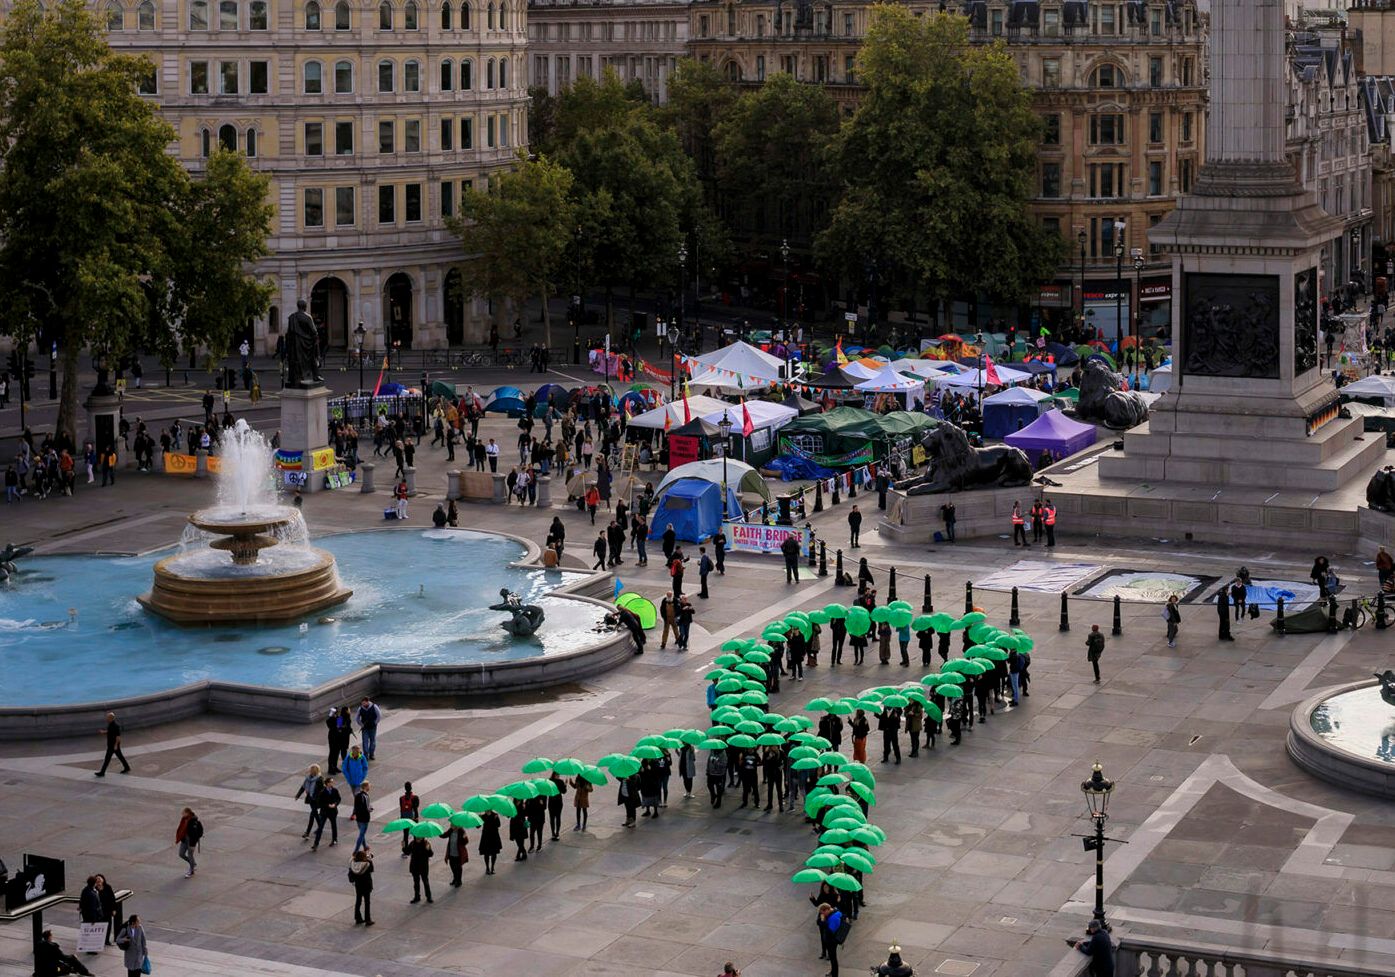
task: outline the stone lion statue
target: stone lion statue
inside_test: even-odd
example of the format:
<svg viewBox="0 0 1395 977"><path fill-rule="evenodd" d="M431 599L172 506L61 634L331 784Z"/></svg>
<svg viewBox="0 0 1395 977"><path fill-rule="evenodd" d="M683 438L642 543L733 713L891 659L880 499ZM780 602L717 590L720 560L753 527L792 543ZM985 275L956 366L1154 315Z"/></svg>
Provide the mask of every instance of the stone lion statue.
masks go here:
<svg viewBox="0 0 1395 977"><path fill-rule="evenodd" d="M978 449L973 447L964 431L953 423L942 423L927 434L922 444L934 462L927 475L898 482L896 487L909 495L923 495L982 488L1024 486L1030 484L1033 473L1028 457L1019 449L1004 445Z"/></svg>
<svg viewBox="0 0 1395 977"><path fill-rule="evenodd" d="M535 633L545 619L544 611L536 605L523 604L518 594L511 592L506 588L500 588L501 603L489 606L491 610L504 611L512 614L512 619L501 623L502 628L517 637L527 637Z"/></svg>
<svg viewBox="0 0 1395 977"><path fill-rule="evenodd" d="M1088 362L1085 366L1080 389L1080 397L1075 412L1079 419L1102 423L1107 427L1118 430L1130 428L1146 420L1148 412L1146 400L1137 393L1122 390L1122 377L1108 368L1104 362L1097 359Z"/></svg>
<svg viewBox="0 0 1395 977"><path fill-rule="evenodd" d="M1366 496L1367 504L1373 509L1390 513L1395 513L1395 466L1386 466L1371 477L1366 488Z"/></svg>

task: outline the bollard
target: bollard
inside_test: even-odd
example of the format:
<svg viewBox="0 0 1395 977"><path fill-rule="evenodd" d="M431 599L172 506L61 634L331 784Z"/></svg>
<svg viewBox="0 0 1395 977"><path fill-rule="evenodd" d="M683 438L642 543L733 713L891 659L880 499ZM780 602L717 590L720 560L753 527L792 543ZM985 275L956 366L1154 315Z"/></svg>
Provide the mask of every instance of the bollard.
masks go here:
<svg viewBox="0 0 1395 977"><path fill-rule="evenodd" d="M1285 601L1283 597L1278 597L1276 604L1276 613L1275 626L1277 634L1281 636L1286 635L1286 628L1284 615Z"/></svg>
<svg viewBox="0 0 1395 977"><path fill-rule="evenodd" d="M857 494L856 478L853 472L848 472L848 499L856 498Z"/></svg>
<svg viewBox="0 0 1395 977"><path fill-rule="evenodd" d="M965 586L965 603L964 612L969 614L973 609L973 586L971 581L966 581Z"/></svg>
<svg viewBox="0 0 1395 977"><path fill-rule="evenodd" d="M552 507L551 492L552 480L550 476L542 476L537 479L535 496L536 502L536 507L545 509Z"/></svg>
<svg viewBox="0 0 1395 977"><path fill-rule="evenodd" d="M824 507L822 487L822 480L815 482L815 500L813 512L818 513L824 511Z"/></svg>
<svg viewBox="0 0 1395 977"><path fill-rule="evenodd" d="M1334 633L1338 631L1337 614L1337 603L1335 597L1328 596L1328 620L1326 629L1328 633Z"/></svg>
<svg viewBox="0 0 1395 977"><path fill-rule="evenodd" d="M1011 600L1009 625L1015 627L1020 625L1019 600L1019 593L1018 588L1014 586L1011 590Z"/></svg>
<svg viewBox="0 0 1395 977"><path fill-rule="evenodd" d="M375 492L374 479L375 465L370 462L361 464L358 469L360 477L359 479L361 486L360 490L362 494L369 494Z"/></svg>
<svg viewBox="0 0 1395 977"><path fill-rule="evenodd" d="M1388 626L1385 620L1386 604L1383 590L1377 592L1375 607L1375 620L1374 625L1377 630L1384 630Z"/></svg>
<svg viewBox="0 0 1395 977"><path fill-rule="evenodd" d="M832 490L831 505L840 505L840 490L841 474L834 474L832 481Z"/></svg>
<svg viewBox="0 0 1395 977"><path fill-rule="evenodd" d="M451 469L446 472L446 497L447 501L457 500L461 498L461 494L459 490L460 477L462 473L459 469Z"/></svg>
<svg viewBox="0 0 1395 977"><path fill-rule="evenodd" d="M835 578L835 586L846 586L846 578L844 568L843 551L840 549L836 551Z"/></svg>
<svg viewBox="0 0 1395 977"><path fill-rule="evenodd" d="M1068 595L1066 591L1062 591L1061 596L1061 608L1059 630L1062 632L1068 632L1070 628L1068 613Z"/></svg>
<svg viewBox="0 0 1395 977"><path fill-rule="evenodd" d="M416 468L413 466L407 466L404 475L404 480L407 484L407 491L409 496L415 497L417 493L416 488Z"/></svg>
<svg viewBox="0 0 1395 977"><path fill-rule="evenodd" d="M1111 634L1117 636L1122 635L1121 606L1121 598L1116 594L1113 601L1113 618Z"/></svg>
<svg viewBox="0 0 1395 977"><path fill-rule="evenodd" d="M828 575L827 557L826 550L826 544L822 539L819 543L819 576L824 577Z"/></svg>
<svg viewBox="0 0 1395 977"><path fill-rule="evenodd" d="M922 613L929 614L933 613L932 581L931 574L924 574L924 587L923 594Z"/></svg>
<svg viewBox="0 0 1395 977"><path fill-rule="evenodd" d="M817 555L815 534L811 531L810 542L808 549L808 566L811 571L817 568Z"/></svg>
<svg viewBox="0 0 1395 977"><path fill-rule="evenodd" d="M890 602L897 599L896 582L897 575L895 566L890 568L887 601Z"/></svg>

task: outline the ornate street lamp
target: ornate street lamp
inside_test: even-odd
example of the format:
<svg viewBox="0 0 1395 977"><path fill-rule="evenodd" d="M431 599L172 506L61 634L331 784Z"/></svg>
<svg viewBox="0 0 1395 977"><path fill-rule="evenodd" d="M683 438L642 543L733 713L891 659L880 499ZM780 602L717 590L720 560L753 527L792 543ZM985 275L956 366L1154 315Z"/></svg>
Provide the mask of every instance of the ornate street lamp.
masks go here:
<svg viewBox="0 0 1395 977"><path fill-rule="evenodd" d="M1104 866L1103 851L1106 838L1104 834L1108 803L1115 784L1103 776L1101 765L1097 761L1092 767L1091 777L1080 784L1086 800L1088 815L1094 822L1095 830L1094 836L1084 836L1084 851L1094 851L1096 855L1096 877L1094 918L1104 929L1108 929L1104 909Z"/></svg>
<svg viewBox="0 0 1395 977"><path fill-rule="evenodd" d="M1123 322L1122 317L1122 259L1126 250L1122 237L1122 229L1116 222L1116 243L1114 249L1116 260L1116 280L1115 284L1116 300L1116 352L1122 355Z"/></svg>
<svg viewBox="0 0 1395 977"><path fill-rule="evenodd" d="M686 264L688 257L688 251L685 243L680 243L677 255L680 266L680 305L678 325L680 337L684 332L686 325L685 314L686 292ZM670 355L670 402L676 397L677 349L677 337L671 337L670 346L674 355Z"/></svg>
<svg viewBox="0 0 1395 977"><path fill-rule="evenodd" d="M359 321L354 331L358 361L359 373L358 392L361 396L364 388L364 347L366 334L366 330L362 321Z"/></svg>
<svg viewBox="0 0 1395 977"><path fill-rule="evenodd" d="M1086 249L1088 239L1086 231L1082 228L1077 232L1077 240L1079 247L1080 263L1079 270L1080 274L1079 305L1079 323L1083 329L1085 316L1084 297L1084 284Z"/></svg>
<svg viewBox="0 0 1395 977"><path fill-rule="evenodd" d="M1136 277L1134 327L1133 333L1135 341L1132 352L1133 362L1133 378L1132 389L1137 390L1139 381L1139 371L1138 367L1143 339L1142 330L1141 274L1145 264L1145 260L1142 248L1136 248L1132 250Z"/></svg>
<svg viewBox="0 0 1395 977"><path fill-rule="evenodd" d="M722 510L723 522L728 518L728 484L727 479L728 475L727 458L730 452L730 436L733 425L728 413L724 411L722 419L717 424L723 443L723 468L722 491Z"/></svg>

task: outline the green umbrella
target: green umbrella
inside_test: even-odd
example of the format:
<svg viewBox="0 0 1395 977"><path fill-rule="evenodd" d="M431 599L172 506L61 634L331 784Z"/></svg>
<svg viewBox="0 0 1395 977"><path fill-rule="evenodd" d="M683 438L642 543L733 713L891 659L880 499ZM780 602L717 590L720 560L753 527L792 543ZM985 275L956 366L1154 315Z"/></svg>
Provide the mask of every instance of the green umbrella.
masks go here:
<svg viewBox="0 0 1395 977"><path fill-rule="evenodd" d="M889 622L893 628L901 629L910 627L913 621L914 616L910 610L892 610L890 617Z"/></svg>
<svg viewBox="0 0 1395 977"><path fill-rule="evenodd" d="M853 607L848 612L846 621L848 633L853 636L861 636L867 633L871 626L871 616L865 608L859 607Z"/></svg>
<svg viewBox="0 0 1395 977"><path fill-rule="evenodd" d="M657 747L647 746L639 746L632 750L630 755L636 759L645 760L656 760L662 757L663 751Z"/></svg>
<svg viewBox="0 0 1395 977"><path fill-rule="evenodd" d="M963 698L964 694L963 689L956 685L950 684L945 684L936 687L935 693L940 696L948 699Z"/></svg>
<svg viewBox="0 0 1395 977"><path fill-rule="evenodd" d="M924 706L926 716L935 722L943 722L943 713L941 709L933 703L927 702Z"/></svg>
<svg viewBox="0 0 1395 977"><path fill-rule="evenodd" d="M853 782L848 785L848 789L854 793L864 801L870 805L875 805L876 801L874 792L871 788L864 784L859 782Z"/></svg>
<svg viewBox="0 0 1395 977"><path fill-rule="evenodd" d="M741 719L757 722L762 722L765 714L765 710L757 705L746 704L740 706L738 710Z"/></svg>
<svg viewBox="0 0 1395 977"><path fill-rule="evenodd" d="M894 600L888 602L887 606L891 611L902 610L914 612L913 606L910 602L903 600Z"/></svg>
<svg viewBox="0 0 1395 977"><path fill-rule="evenodd" d="M421 817L426 818L447 818L455 812L453 808L447 803L436 802L426 806L420 812Z"/></svg>
<svg viewBox="0 0 1395 977"><path fill-rule="evenodd" d="M932 618L928 615L921 615L913 618L911 625L912 630L918 632L924 631L933 628Z"/></svg>
<svg viewBox="0 0 1395 977"><path fill-rule="evenodd" d="M719 680L716 687L719 693L740 693L745 688L743 679L735 676Z"/></svg>
<svg viewBox="0 0 1395 977"><path fill-rule="evenodd" d="M796 732L802 728L800 723L795 718L786 718L774 724L775 731L784 734L788 734Z"/></svg>
<svg viewBox="0 0 1395 977"><path fill-rule="evenodd" d="M759 746L783 746L785 741L783 737L777 733L765 733L756 738L756 744Z"/></svg>
<svg viewBox="0 0 1395 977"><path fill-rule="evenodd" d="M666 745L667 737L661 734L650 734L639 738L636 742L636 746L654 746L662 748Z"/></svg>
<svg viewBox="0 0 1395 977"><path fill-rule="evenodd" d="M832 887L845 891L857 892L862 890L862 885L856 878L849 874L841 872L836 872L828 875L825 880Z"/></svg>
<svg viewBox="0 0 1395 977"><path fill-rule="evenodd" d="M743 717L737 708L730 706L724 706L716 709L712 712L710 717L713 722L729 724L734 721L738 721Z"/></svg>
<svg viewBox="0 0 1395 977"><path fill-rule="evenodd" d="M527 800L539 796L538 789L529 781L519 781L500 787L497 793L505 797L516 800Z"/></svg>
<svg viewBox="0 0 1395 977"><path fill-rule="evenodd" d="M828 614L822 610L814 610L809 613L809 619L811 623L821 625L827 625L831 620Z"/></svg>
<svg viewBox="0 0 1395 977"><path fill-rule="evenodd" d="M489 796L491 810L503 817L513 817L517 812L517 807L513 800L507 796L495 793Z"/></svg>
<svg viewBox="0 0 1395 977"><path fill-rule="evenodd" d="M815 747L821 751L831 749L832 745L828 739L811 733L804 733L805 738L797 741L804 745ZM795 734L796 737L802 734Z"/></svg>
<svg viewBox="0 0 1395 977"><path fill-rule="evenodd" d="M876 785L875 777L871 771L864 763L854 762L840 768L840 772L847 774L854 780L874 789Z"/></svg>
<svg viewBox="0 0 1395 977"><path fill-rule="evenodd" d="M744 734L738 734L728 739L727 743L731 746L744 749L748 749L755 748L757 744L756 740L751 736Z"/></svg>
<svg viewBox="0 0 1395 977"><path fill-rule="evenodd" d="M787 638L783 633L775 631L771 629L768 629L762 633L762 637L768 642L775 644L782 644L786 642Z"/></svg>
<svg viewBox="0 0 1395 977"><path fill-rule="evenodd" d="M764 732L764 727L761 723L751 720L743 720L735 724L734 732L743 733L750 735L758 735Z"/></svg>
<svg viewBox="0 0 1395 977"><path fill-rule="evenodd" d="M734 674L729 669L723 668L715 668L704 674L704 679L709 681L714 680L718 680L732 676Z"/></svg>
<svg viewBox="0 0 1395 977"><path fill-rule="evenodd" d="M845 810L840 810L836 812L839 816L828 821L825 825L826 828L849 830L860 827L864 822L858 820L852 817L846 816Z"/></svg>
<svg viewBox="0 0 1395 977"><path fill-rule="evenodd" d="M982 652L981 657L988 659L995 662L1008 660L1009 652L1000 647L985 647Z"/></svg>
<svg viewBox="0 0 1395 977"><path fill-rule="evenodd" d="M845 844L853 838L849 831L842 829L831 829L824 832L820 836L820 841L829 844Z"/></svg>
<svg viewBox="0 0 1395 977"><path fill-rule="evenodd" d="M388 834L408 830L416 824L417 822L409 818L398 818L390 821L382 827L382 834Z"/></svg>
<svg viewBox="0 0 1395 977"><path fill-rule="evenodd" d="M872 609L871 614L871 621L876 624L889 623L893 612L887 606L877 606Z"/></svg>
<svg viewBox="0 0 1395 977"><path fill-rule="evenodd" d="M930 615L930 627L938 633L943 634L952 630L952 625L955 619L947 613L940 612Z"/></svg>
<svg viewBox="0 0 1395 977"><path fill-rule="evenodd" d="M942 673L936 672L934 673L928 673L919 680L921 684L930 687L937 685L942 683L943 679Z"/></svg>
<svg viewBox="0 0 1395 977"><path fill-rule="evenodd" d="M885 711L882 702L872 699L862 699L856 701L855 706L860 709L873 714L878 715Z"/></svg>
<svg viewBox="0 0 1395 977"><path fill-rule="evenodd" d="M846 756L839 752L835 751L829 751L820 754L819 759L823 765L827 766L840 767L850 762Z"/></svg>
<svg viewBox="0 0 1395 977"><path fill-rule="evenodd" d="M802 731L810 729L815 725L813 720L806 716L796 715L789 717L789 721L796 723Z"/></svg>
<svg viewBox="0 0 1395 977"><path fill-rule="evenodd" d="M967 613L960 618L960 622L964 627L969 628L981 623L986 619L986 615L978 611L972 611Z"/></svg>
<svg viewBox="0 0 1395 977"><path fill-rule="evenodd" d="M789 755L792 760L799 760L809 758L817 758L819 751L815 748L805 745L799 745L791 749Z"/></svg>
<svg viewBox="0 0 1395 977"><path fill-rule="evenodd" d="M601 786L607 783L605 772L598 767L594 766L587 766L580 774L581 777L594 785Z"/></svg>
<svg viewBox="0 0 1395 977"><path fill-rule="evenodd" d="M409 834L415 838L432 838L439 837L445 834L445 830L437 823L433 821L422 821L407 829Z"/></svg>
<svg viewBox="0 0 1395 977"><path fill-rule="evenodd" d="M720 724L709 727L706 733L706 737L711 738L717 738L726 737L734 734L737 730L730 726Z"/></svg>
<svg viewBox="0 0 1395 977"><path fill-rule="evenodd" d="M450 815L449 820L450 824L454 827L463 828L478 828L483 826L483 819L477 814L465 811L461 811Z"/></svg>
<svg viewBox="0 0 1395 977"><path fill-rule="evenodd" d="M827 615L830 620L837 619L843 619L848 616L849 610L845 605L838 603L828 603L823 609L823 613Z"/></svg>
<svg viewBox="0 0 1395 977"><path fill-rule="evenodd" d="M732 638L726 641L722 644L721 649L724 652L743 652L749 649L751 643L749 639Z"/></svg>
<svg viewBox="0 0 1395 977"><path fill-rule="evenodd" d="M942 667L942 672L956 672L967 673L971 672L969 659L962 658L947 660Z"/></svg>
<svg viewBox="0 0 1395 977"><path fill-rule="evenodd" d="M734 670L753 678L763 678L766 674L764 669L760 665L749 662L744 662L735 666Z"/></svg>
<svg viewBox="0 0 1395 977"><path fill-rule="evenodd" d="M964 675L956 671L947 671L941 674L939 685L947 684L960 685L965 684L967 680Z"/></svg>
<svg viewBox="0 0 1395 977"><path fill-rule="evenodd" d="M835 867L839 865L841 860L838 856L827 852L816 852L806 859L804 864L809 867L820 869L826 869Z"/></svg>
<svg viewBox="0 0 1395 977"><path fill-rule="evenodd" d="M755 691L764 693L766 686L764 681L748 678L742 680L742 685L743 693L746 691Z"/></svg>
<svg viewBox="0 0 1395 977"><path fill-rule="evenodd" d="M822 766L821 762L815 757L804 757L794 761L791 765L792 770L800 771L818 769Z"/></svg>
<svg viewBox="0 0 1395 977"><path fill-rule="evenodd" d="M717 656L714 660L714 664L725 667L739 664L742 660L739 655L731 653L726 653Z"/></svg>
<svg viewBox="0 0 1395 977"><path fill-rule="evenodd" d="M857 803L855 799L846 795L836 794L830 794L824 806L829 808L844 807L850 809L857 809Z"/></svg>
<svg viewBox="0 0 1395 977"><path fill-rule="evenodd" d="M820 711L825 710L831 705L831 701L825 697L818 697L809 701L804 708L809 711Z"/></svg>
<svg viewBox="0 0 1395 977"><path fill-rule="evenodd" d="M624 761L620 761L614 764L610 769L611 775L621 779L625 779L635 775L639 771L641 766L640 761L632 758L627 758L628 762Z"/></svg>
<svg viewBox="0 0 1395 977"><path fill-rule="evenodd" d="M754 663L761 664L768 663L771 659L770 654L759 650L751 650L743 654L743 657L747 663Z"/></svg>
<svg viewBox="0 0 1395 977"><path fill-rule="evenodd" d="M818 883L823 881L826 877L826 873L818 869L810 868L806 868L797 872L791 877L791 881L797 883Z"/></svg>
<svg viewBox="0 0 1395 977"><path fill-rule="evenodd" d="M891 708L904 708L909 705L909 701L904 695L893 694L886 697L882 700L882 704L886 707Z"/></svg>
<svg viewBox="0 0 1395 977"><path fill-rule="evenodd" d="M466 800L462 805L460 810L473 813L483 813L493 809L489 795L474 795Z"/></svg>
<svg viewBox="0 0 1395 977"><path fill-rule="evenodd" d="M553 769L554 761L543 757L537 757L526 762L521 769L523 773L530 774L543 773L548 772Z"/></svg>
<svg viewBox="0 0 1395 977"><path fill-rule="evenodd" d="M687 745L694 746L707 737L703 733L697 730L687 730L680 738L683 743Z"/></svg>
<svg viewBox="0 0 1395 977"><path fill-rule="evenodd" d="M550 779L538 779L530 782L538 792L538 796L550 797L560 795L560 790L556 783Z"/></svg>
<svg viewBox="0 0 1395 977"><path fill-rule="evenodd" d="M865 873L872 873L875 868L875 861L869 854L858 850L850 850L843 856L842 861L844 865Z"/></svg>
<svg viewBox="0 0 1395 977"><path fill-rule="evenodd" d="M867 819L860 808L855 803L850 805L840 805L830 808L829 812L831 819L826 827L842 827L848 829L859 827L867 823Z"/></svg>
<svg viewBox="0 0 1395 977"><path fill-rule="evenodd" d="M763 692L750 690L742 693L740 698L743 703L754 704L764 704L768 703L768 695Z"/></svg>
<svg viewBox="0 0 1395 977"><path fill-rule="evenodd" d="M563 758L556 761L553 767L553 771L562 776L567 777L580 775L584 770L587 765L577 758Z"/></svg>
<svg viewBox="0 0 1395 977"><path fill-rule="evenodd" d="M728 706L739 705L742 701L740 694L734 692L720 695L716 699L717 705Z"/></svg>
<svg viewBox="0 0 1395 977"><path fill-rule="evenodd" d="M980 663L973 660L964 660L964 665L960 670L962 674L978 676L990 670Z"/></svg>
<svg viewBox="0 0 1395 977"><path fill-rule="evenodd" d="M604 756L597 761L596 765L600 767L609 767L618 762L627 759L627 755L619 753L612 753Z"/></svg>
<svg viewBox="0 0 1395 977"><path fill-rule="evenodd" d="M720 739L713 738L704 740L698 744L698 749L709 750L721 750L726 749L728 744Z"/></svg>
<svg viewBox="0 0 1395 977"><path fill-rule="evenodd" d="M877 832L872 830L871 826L866 826L849 832L851 839L870 846L877 846L883 843L883 839Z"/></svg>
<svg viewBox="0 0 1395 977"><path fill-rule="evenodd" d="M830 714L840 716L852 715L856 711L856 706L845 701L839 701L830 704L826 711Z"/></svg>
<svg viewBox="0 0 1395 977"><path fill-rule="evenodd" d="M830 787L841 786L845 784L849 778L845 775L838 773L833 773L824 775L818 779L816 786Z"/></svg>

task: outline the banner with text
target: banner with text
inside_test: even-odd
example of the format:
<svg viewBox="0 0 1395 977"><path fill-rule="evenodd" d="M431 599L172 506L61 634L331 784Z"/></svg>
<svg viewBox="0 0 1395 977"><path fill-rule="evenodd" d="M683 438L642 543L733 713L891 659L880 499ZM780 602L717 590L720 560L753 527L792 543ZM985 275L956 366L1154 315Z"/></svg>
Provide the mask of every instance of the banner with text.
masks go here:
<svg viewBox="0 0 1395 977"><path fill-rule="evenodd" d="M730 521L725 524L725 534L731 550L769 553L780 551L780 547L787 538L794 537L799 540L801 552L807 556L810 543L810 531L798 527L765 525Z"/></svg>

